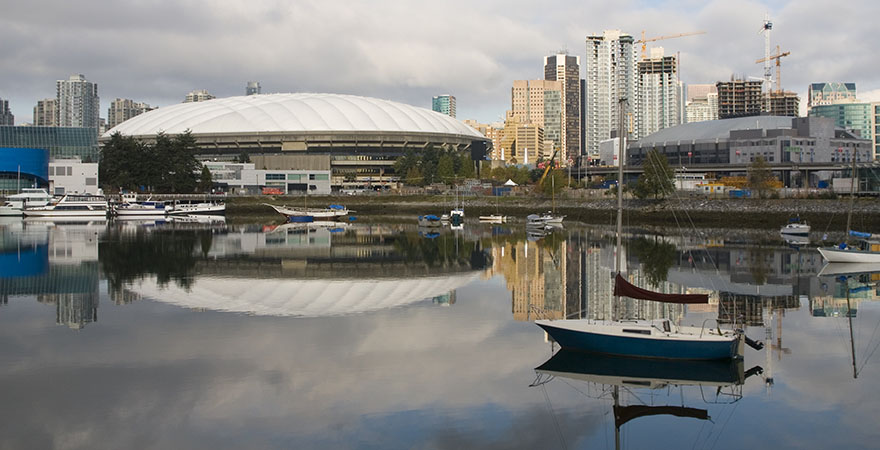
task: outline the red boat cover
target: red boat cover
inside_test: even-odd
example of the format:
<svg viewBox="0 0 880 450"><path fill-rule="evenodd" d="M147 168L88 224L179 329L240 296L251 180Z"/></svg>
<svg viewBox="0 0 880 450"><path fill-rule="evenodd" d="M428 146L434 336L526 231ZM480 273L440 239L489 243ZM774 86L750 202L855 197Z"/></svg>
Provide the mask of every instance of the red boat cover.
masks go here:
<svg viewBox="0 0 880 450"><path fill-rule="evenodd" d="M687 407L669 406L656 406L632 405L630 406L614 406L615 422L616 427L620 427L627 422L636 418L653 415L661 415L665 414L672 415L679 417L688 417L703 420L709 420L708 410Z"/></svg>
<svg viewBox="0 0 880 450"><path fill-rule="evenodd" d="M615 279L614 296L624 296L636 299L650 300L669 303L692 304L703 304L708 303L708 294L669 294L659 293L643 289L633 285L627 281L618 273Z"/></svg>

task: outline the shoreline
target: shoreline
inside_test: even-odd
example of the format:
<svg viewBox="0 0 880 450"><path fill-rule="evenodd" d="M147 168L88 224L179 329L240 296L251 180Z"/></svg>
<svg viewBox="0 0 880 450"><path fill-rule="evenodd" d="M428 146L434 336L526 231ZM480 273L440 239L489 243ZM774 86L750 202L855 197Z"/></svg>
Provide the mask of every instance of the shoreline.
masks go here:
<svg viewBox="0 0 880 450"><path fill-rule="evenodd" d="M797 216L811 224L815 231L845 231L849 199L709 199L702 196L659 200L624 199L624 220L631 223L660 226L675 226L683 222L697 226L730 226L757 229L770 229L782 226L792 217ZM455 200L449 195L387 195L348 196L344 195L308 197L307 203L311 208L341 203L353 211L353 215L421 214L442 214L452 208ZM554 202L550 199L535 197L505 197L471 196L461 199L468 218L491 214L504 214L523 221L527 215L552 210ZM555 200L556 212L566 216L566 220L594 224L614 224L616 217L616 201L614 197L581 199L565 198ZM246 196L227 198L227 215L237 219L246 216L278 216L266 203L277 205L296 205L303 202L302 196ZM871 230L880 225L880 200L873 198L857 198L854 205L853 228ZM737 223L730 223L734 217Z"/></svg>

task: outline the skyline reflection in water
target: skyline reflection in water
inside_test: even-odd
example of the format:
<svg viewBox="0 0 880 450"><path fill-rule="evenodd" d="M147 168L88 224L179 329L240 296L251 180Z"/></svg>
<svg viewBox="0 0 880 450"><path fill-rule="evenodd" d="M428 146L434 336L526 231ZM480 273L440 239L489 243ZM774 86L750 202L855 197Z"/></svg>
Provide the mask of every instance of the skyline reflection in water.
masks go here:
<svg viewBox="0 0 880 450"><path fill-rule="evenodd" d="M764 352L749 351L739 372L752 374L729 386L742 392L736 403L703 405L716 393L681 382L662 389L664 378L646 378L657 386L624 391L626 405L686 407L681 414L704 410L711 421L691 417L647 415L620 428L629 449L663 445L725 448L737 446L823 448L833 445L869 449L878 436L870 422L878 407L875 327L880 321L876 274L858 274L845 280L817 275L824 266L812 247L790 247L772 236L705 231L710 238L688 239L628 232L624 257L630 280L668 292L709 292L710 305L662 307L639 301L612 302L610 295L614 250L612 234L598 227L570 227L536 238L515 227L466 224L463 230L443 230L433 237L408 224L351 224L311 227L175 223L52 224L19 221L0 224L0 335L4 340L0 370L0 447L116 448L120 447L257 448L291 447L381 448L552 448L613 447L614 417L607 393L608 383L563 377L530 388L538 368L554 358L539 328L528 322L536 316L606 318L612 313L633 317L667 317L698 326L706 318L745 324L750 335L768 341ZM602 364L579 362L572 373Z"/></svg>

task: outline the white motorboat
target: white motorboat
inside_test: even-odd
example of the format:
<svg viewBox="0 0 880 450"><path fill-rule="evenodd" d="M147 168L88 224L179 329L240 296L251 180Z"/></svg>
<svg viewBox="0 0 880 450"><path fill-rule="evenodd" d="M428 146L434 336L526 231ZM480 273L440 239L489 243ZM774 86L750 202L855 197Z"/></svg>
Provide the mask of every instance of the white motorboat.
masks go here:
<svg viewBox="0 0 880 450"><path fill-rule="evenodd" d="M193 202L189 203L185 202L176 202L168 212L170 215L192 215L196 214L217 215L221 215L225 214L225 203L221 202Z"/></svg>
<svg viewBox="0 0 880 450"><path fill-rule="evenodd" d="M265 203L263 204L269 206L277 212L289 218L299 216L310 216L316 219L329 219L341 217L349 215L350 211L345 206L339 205L330 205L325 208L295 208L284 206L278 206Z"/></svg>
<svg viewBox="0 0 880 450"><path fill-rule="evenodd" d="M68 194L63 196L60 200L52 202L45 206L33 207L28 207L23 210L25 217L75 217L79 218L90 217L106 217L108 212L108 204L107 200L103 195L89 194Z"/></svg>
<svg viewBox="0 0 880 450"><path fill-rule="evenodd" d="M508 221L508 217L503 215L497 214L485 216L479 216L479 221L489 223L505 223Z"/></svg>
<svg viewBox="0 0 880 450"><path fill-rule="evenodd" d="M53 198L45 189L39 188L23 188L20 193L11 195L7 197L6 201L0 208L0 216L23 216L23 210L27 207L39 207L48 205Z"/></svg>
<svg viewBox="0 0 880 450"><path fill-rule="evenodd" d="M787 236L808 236L810 232L810 226L806 222L800 221L792 221L781 228L780 231L781 234Z"/></svg>
<svg viewBox="0 0 880 450"><path fill-rule="evenodd" d="M865 241L863 248L856 248L846 244L842 244L837 247L820 247L818 250L825 260L830 263L880 263L880 242Z"/></svg>
<svg viewBox="0 0 880 450"><path fill-rule="evenodd" d="M172 210L171 206L162 201L153 201L149 199L142 202L137 202L136 197L133 199L123 197L124 200L129 200L115 206L114 213L118 216L164 216Z"/></svg>

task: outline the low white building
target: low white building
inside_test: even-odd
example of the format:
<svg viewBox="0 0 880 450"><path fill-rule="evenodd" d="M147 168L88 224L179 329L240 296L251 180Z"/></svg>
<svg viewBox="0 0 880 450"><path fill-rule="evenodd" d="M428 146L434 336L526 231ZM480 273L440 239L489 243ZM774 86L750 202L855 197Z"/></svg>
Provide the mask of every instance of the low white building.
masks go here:
<svg viewBox="0 0 880 450"><path fill-rule="evenodd" d="M85 163L78 159L51 159L49 162L48 172L49 184L49 193L56 195L61 195L73 193L80 193L97 194L99 189L98 176L98 163Z"/></svg>
<svg viewBox="0 0 880 450"><path fill-rule="evenodd" d="M220 186L230 193L252 195L264 193L278 195L329 195L331 191L331 170L289 170L255 169L255 163L237 163L218 161L203 161L203 163L211 172L214 184Z"/></svg>
<svg viewBox="0 0 880 450"><path fill-rule="evenodd" d="M599 143L599 153L600 165L617 167L619 164L619 139L617 137L605 140L604 140ZM623 145L627 145L626 139Z"/></svg>

